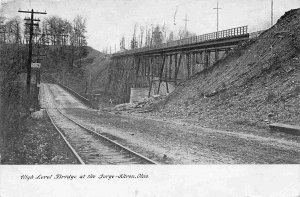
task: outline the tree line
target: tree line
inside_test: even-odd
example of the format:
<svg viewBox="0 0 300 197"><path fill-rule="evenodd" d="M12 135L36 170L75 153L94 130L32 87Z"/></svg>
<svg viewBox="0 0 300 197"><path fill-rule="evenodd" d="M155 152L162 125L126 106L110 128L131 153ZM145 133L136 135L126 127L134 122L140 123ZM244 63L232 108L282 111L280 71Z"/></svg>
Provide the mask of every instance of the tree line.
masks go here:
<svg viewBox="0 0 300 197"><path fill-rule="evenodd" d="M193 36L196 34L189 32L189 31L182 28L181 28L177 31L169 31L166 25L159 25L159 24L150 27L141 25L139 27L136 23L133 29L133 33L128 43L126 43L125 35L124 37L123 35L120 41L120 51L123 51L129 49L133 49L145 47L149 47L158 45L176 40L182 39L188 37Z"/></svg>
<svg viewBox="0 0 300 197"><path fill-rule="evenodd" d="M41 44L56 45L87 46L86 33L86 19L78 14L72 21L56 16L50 16L43 19L39 24L39 25L34 27L34 41ZM29 37L29 25L26 25L24 21L19 17L7 18L3 16L0 16L0 43L11 43L24 44L28 43Z"/></svg>

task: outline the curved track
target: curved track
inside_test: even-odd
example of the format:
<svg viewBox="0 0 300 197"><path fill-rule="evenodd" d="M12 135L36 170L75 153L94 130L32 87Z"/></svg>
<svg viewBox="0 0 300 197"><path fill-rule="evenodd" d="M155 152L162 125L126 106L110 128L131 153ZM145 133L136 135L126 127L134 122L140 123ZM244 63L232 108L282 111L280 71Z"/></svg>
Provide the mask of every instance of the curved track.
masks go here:
<svg viewBox="0 0 300 197"><path fill-rule="evenodd" d="M46 108L47 113L52 123L57 130L61 135L77 159L81 164L157 164L157 163L148 158L147 158L112 140L94 131L87 128L66 115L60 110L56 104L50 108ZM51 93L53 98L53 94L50 87L46 84L45 86Z"/></svg>

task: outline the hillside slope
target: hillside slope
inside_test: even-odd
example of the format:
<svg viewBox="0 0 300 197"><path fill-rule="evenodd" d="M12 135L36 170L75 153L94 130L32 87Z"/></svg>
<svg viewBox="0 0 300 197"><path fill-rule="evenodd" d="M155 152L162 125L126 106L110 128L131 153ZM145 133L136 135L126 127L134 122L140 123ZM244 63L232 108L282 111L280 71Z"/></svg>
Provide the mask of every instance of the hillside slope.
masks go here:
<svg viewBox="0 0 300 197"><path fill-rule="evenodd" d="M102 53L94 49L88 54L88 58L89 56L94 58L92 63L86 65L86 69L89 80L89 84L91 92L100 92L104 91L107 85L108 81L109 71L110 59L107 57Z"/></svg>
<svg viewBox="0 0 300 197"><path fill-rule="evenodd" d="M108 79L104 78L108 75L106 73L101 78L100 84L98 79L97 83L92 83L107 69L105 64L102 63L106 61L106 55L90 47L85 47L81 49L77 48L78 47L73 48L70 46L50 46L46 51L47 56L42 62L43 65L42 70L42 75L50 75L54 78L77 91L82 94L90 93L94 91L94 85L97 90L100 87L105 87ZM72 52L74 58L72 61Z"/></svg>
<svg viewBox="0 0 300 197"><path fill-rule="evenodd" d="M234 50L223 60L216 63L212 68L203 71L191 79L179 85L174 92L169 95L164 101L159 104L157 112L164 116L183 118L187 118L204 126L213 127L238 131L243 129L258 132L267 128L267 121L300 125L300 26L300 10L290 10L278 20L277 24L263 33L257 38L253 39Z"/></svg>
<svg viewBox="0 0 300 197"><path fill-rule="evenodd" d="M86 55L81 61L77 59L74 63L75 63L75 68L71 69L66 74L65 80L65 84L71 87L81 94L86 94L86 93L90 94L96 91L102 91L105 87L108 81L107 78L108 74L106 73L107 69L107 57L102 53L91 47L86 47ZM76 75L76 70L81 70L81 75Z"/></svg>

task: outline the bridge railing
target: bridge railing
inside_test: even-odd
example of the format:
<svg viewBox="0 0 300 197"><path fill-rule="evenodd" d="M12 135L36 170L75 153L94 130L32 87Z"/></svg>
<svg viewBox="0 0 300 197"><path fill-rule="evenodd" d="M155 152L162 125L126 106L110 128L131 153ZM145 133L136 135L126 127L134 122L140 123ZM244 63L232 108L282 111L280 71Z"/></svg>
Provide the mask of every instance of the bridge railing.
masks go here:
<svg viewBox="0 0 300 197"><path fill-rule="evenodd" d="M150 50L161 49L165 48L181 46L186 45L195 44L208 41L222 39L227 38L234 37L247 34L248 32L248 26L243 26L241 27L233 28L216 32L200 35L173 41L172 41L158 45L144 47L130 50L127 51L114 53L113 56L124 55L134 54L134 53L150 51Z"/></svg>

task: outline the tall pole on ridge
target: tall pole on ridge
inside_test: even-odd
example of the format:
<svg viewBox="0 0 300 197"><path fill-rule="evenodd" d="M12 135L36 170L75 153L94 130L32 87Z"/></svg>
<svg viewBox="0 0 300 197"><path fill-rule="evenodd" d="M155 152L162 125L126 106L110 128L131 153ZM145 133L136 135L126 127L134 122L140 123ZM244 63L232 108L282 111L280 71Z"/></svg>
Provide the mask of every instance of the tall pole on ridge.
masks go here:
<svg viewBox="0 0 300 197"><path fill-rule="evenodd" d="M185 24L185 35L187 32L187 22L189 21L187 16L187 12L185 15L185 20L184 18Z"/></svg>
<svg viewBox="0 0 300 197"><path fill-rule="evenodd" d="M222 8L219 8L219 3L218 2L220 1L217 0L217 7L212 9L216 9L217 11L217 33L216 38L218 38L219 26L219 10Z"/></svg>

